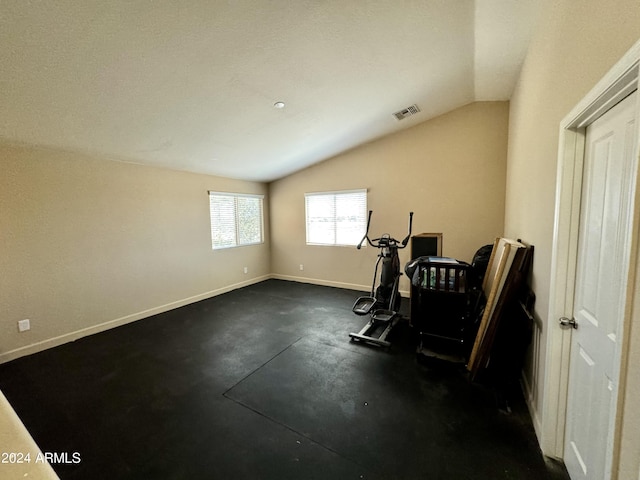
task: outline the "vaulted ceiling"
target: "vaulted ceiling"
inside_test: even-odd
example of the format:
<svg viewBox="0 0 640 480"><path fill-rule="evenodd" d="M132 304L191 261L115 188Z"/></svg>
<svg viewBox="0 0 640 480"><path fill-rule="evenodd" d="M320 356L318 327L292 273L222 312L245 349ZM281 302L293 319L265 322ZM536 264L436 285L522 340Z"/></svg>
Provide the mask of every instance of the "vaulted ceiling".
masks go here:
<svg viewBox="0 0 640 480"><path fill-rule="evenodd" d="M0 141L50 147L104 156L112 159L258 181L272 181L361 144L408 127L476 100L509 100L524 57L536 15L536 0L59 0L51 1L2 0L0 7ZM416 103L421 112L400 121L392 114Z"/></svg>

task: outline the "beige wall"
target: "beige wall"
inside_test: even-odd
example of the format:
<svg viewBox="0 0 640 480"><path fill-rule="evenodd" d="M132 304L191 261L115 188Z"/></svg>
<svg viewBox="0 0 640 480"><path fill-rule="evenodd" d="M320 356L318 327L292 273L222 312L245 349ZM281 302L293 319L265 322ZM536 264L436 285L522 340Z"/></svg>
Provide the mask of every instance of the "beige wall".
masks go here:
<svg viewBox="0 0 640 480"><path fill-rule="evenodd" d="M53 150L0 145L0 252L0 293L0 362L144 317L275 274L285 277L369 289L375 255L373 249L340 248L305 246L304 192L367 187L369 191L369 207L375 211L371 231L375 233L389 232L401 238L406 234L408 211L415 211L414 232L444 232L444 254L469 261L476 249L502 234L503 224L508 105L504 102L475 103L355 150L267 186L260 184L128 164ZM265 204L266 244L212 252L210 244L207 190L268 193ZM32 330L18 334L17 320L30 318ZM243 266L249 267L249 275L243 273Z"/></svg>
<svg viewBox="0 0 640 480"><path fill-rule="evenodd" d="M577 2L569 0L546 0L544 4L544 12L521 73L520 79L511 101L505 225L505 235L523 237L536 246L533 273L533 286L537 295L536 314L538 322L534 347L525 375L534 416L539 429L542 423L546 349L550 329L556 328L556 319L547 317L549 305L557 159L560 122L596 83L635 42L640 36L640 9L636 0L618 0L614 1L588 0ZM638 474L639 443L623 445L620 471L630 468L627 459L635 455L634 477L620 475L620 478L635 478ZM638 420L631 420L630 411L626 411L627 421L638 424ZM639 382L629 377L637 392ZM637 418L637 397L632 410ZM640 377L639 367L634 367L636 379ZM640 346L636 338L632 351Z"/></svg>
<svg viewBox="0 0 640 480"><path fill-rule="evenodd" d="M275 274L284 277L356 288L370 289L376 252L371 248L361 251L345 247L307 246L305 242L305 216L304 193L312 192L362 188L368 188L368 206L373 212L371 234L389 233L400 240L407 234L408 211L414 211L414 233L443 232L443 255L470 261L477 248L492 242L503 233L508 107L507 102L481 102L468 105L403 131L358 148L270 184L272 235L272 269ZM409 283L405 277L400 289L407 291ZM409 258L408 250L401 255L403 265ZM304 264L304 272L299 269L299 264Z"/></svg>
<svg viewBox="0 0 640 480"><path fill-rule="evenodd" d="M181 305L270 274L269 243L212 252L207 190L216 190L266 194L267 185L90 158L79 155L42 149L0 146L0 361L30 352L28 346L42 342L41 348ZM32 330L18 334L17 320L31 319ZM242 272L245 265L250 269L247 275Z"/></svg>

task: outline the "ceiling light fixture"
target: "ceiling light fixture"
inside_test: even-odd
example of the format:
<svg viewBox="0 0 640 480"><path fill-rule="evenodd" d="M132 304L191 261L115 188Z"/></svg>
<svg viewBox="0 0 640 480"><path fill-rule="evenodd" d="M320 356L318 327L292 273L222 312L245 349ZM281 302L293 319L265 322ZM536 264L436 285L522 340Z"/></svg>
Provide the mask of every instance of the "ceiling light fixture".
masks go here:
<svg viewBox="0 0 640 480"><path fill-rule="evenodd" d="M278 109L281 109L285 107L285 103L281 101L277 101L279 102L274 103L274 107Z"/></svg>

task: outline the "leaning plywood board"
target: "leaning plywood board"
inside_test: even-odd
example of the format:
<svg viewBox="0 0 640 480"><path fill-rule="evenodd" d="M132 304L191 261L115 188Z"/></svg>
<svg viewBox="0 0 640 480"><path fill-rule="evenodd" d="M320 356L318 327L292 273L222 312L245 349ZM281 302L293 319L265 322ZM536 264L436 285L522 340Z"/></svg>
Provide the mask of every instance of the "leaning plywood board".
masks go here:
<svg viewBox="0 0 640 480"><path fill-rule="evenodd" d="M486 299L486 303L470 357L467 369L471 370L477 364L478 349L486 331L487 326L494 311L500 287L500 281L504 276L510 245L502 238L497 238L492 251L483 282L483 288Z"/></svg>
<svg viewBox="0 0 640 480"><path fill-rule="evenodd" d="M500 256L502 253L502 249L501 245L505 241L499 237L495 239L494 243L484 277L482 287L485 297L488 299L492 289L494 281L497 276L498 270L500 263Z"/></svg>
<svg viewBox="0 0 640 480"><path fill-rule="evenodd" d="M519 242L504 238L500 238L496 240L487 271L490 278L485 277L484 286L491 285L489 293L485 292L487 301L474 344L468 365L473 377L488 359L488 352L491 347L499 317L506 301L505 294L509 294L514 277L513 269L519 269L523 261L523 255L526 250L526 246Z"/></svg>
<svg viewBox="0 0 640 480"><path fill-rule="evenodd" d="M478 361L472 373L472 379L474 379L480 368L486 368L491 361L494 342L499 328L502 322L506 320L503 313L508 308L508 304L512 302L517 295L528 267L530 248L519 248L515 250L515 256L507 274L504 284L487 327L478 351Z"/></svg>

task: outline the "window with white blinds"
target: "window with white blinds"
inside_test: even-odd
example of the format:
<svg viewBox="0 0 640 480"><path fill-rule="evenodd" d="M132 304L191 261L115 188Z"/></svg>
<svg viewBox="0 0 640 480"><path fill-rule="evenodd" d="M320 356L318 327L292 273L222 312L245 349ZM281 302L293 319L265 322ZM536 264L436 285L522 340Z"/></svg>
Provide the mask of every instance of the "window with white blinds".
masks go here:
<svg viewBox="0 0 640 480"><path fill-rule="evenodd" d="M212 248L219 249L263 243L263 196L231 193L209 192L211 228Z"/></svg>
<svg viewBox="0 0 640 480"><path fill-rule="evenodd" d="M306 216L306 243L318 245L343 245L350 246L357 245L365 234L367 217L367 190L351 190L347 191L311 193L305 194Z"/></svg>

